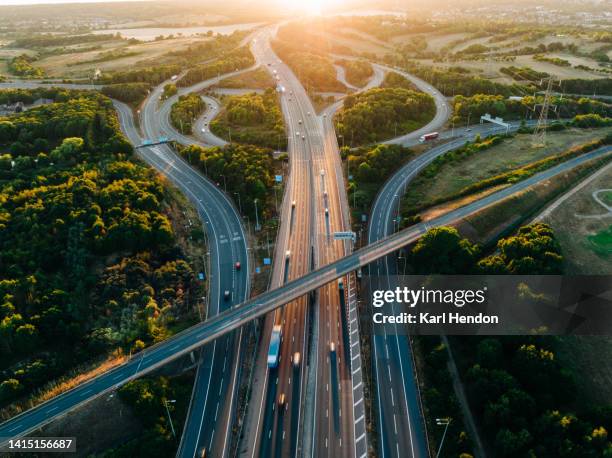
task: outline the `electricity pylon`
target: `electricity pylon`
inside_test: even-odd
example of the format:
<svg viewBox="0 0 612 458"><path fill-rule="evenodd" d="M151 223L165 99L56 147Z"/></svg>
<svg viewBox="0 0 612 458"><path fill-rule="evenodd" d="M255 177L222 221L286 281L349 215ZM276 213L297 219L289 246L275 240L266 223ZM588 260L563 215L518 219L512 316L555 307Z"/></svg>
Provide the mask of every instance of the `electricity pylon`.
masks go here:
<svg viewBox="0 0 612 458"><path fill-rule="evenodd" d="M532 145L535 147L544 147L546 143L546 133L547 129L548 113L550 106L551 96L551 92L554 78L552 75L548 78L547 87L544 95L544 99L536 128L534 130L532 138Z"/></svg>

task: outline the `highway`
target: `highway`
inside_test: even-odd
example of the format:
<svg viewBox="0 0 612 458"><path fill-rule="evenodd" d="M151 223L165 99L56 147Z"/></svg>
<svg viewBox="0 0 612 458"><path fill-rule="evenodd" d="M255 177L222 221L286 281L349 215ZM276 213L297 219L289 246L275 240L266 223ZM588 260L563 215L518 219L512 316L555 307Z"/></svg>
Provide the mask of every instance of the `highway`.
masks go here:
<svg viewBox="0 0 612 458"><path fill-rule="evenodd" d="M310 272L301 278L288 282L280 287L266 292L241 304L237 304L213 317L187 329L158 344L152 346L135 355L128 361L53 398L14 417L0 425L0 437L4 443L10 437L22 436L96 397L113 390L130 380L137 378L234 330L256 318L263 316L292 301L314 290L394 252L416 240L432 227L452 224L468 216L532 186L593 160L612 157L612 147L605 146L555 166L462 207L458 208L425 223L419 223L373 243L345 257Z"/></svg>
<svg viewBox="0 0 612 458"><path fill-rule="evenodd" d="M436 109L436 113L434 117L428 124L417 130L387 141L382 143L395 143L404 144L411 140L415 140L424 134L439 130L446 124L452 113L452 109L446 97L432 85L413 75L400 69L395 68L379 64L373 64L374 68L379 68L386 71L392 71L401 75L410 81L420 90L430 95L434 98Z"/></svg>
<svg viewBox="0 0 612 458"><path fill-rule="evenodd" d="M283 309L267 317L264 327L262 344L257 361L257 375L252 390L249 424L247 436L247 456L296 456L298 449L298 440L303 394L303 383L306 365L308 316L306 314L308 298L304 296L287 304ZM270 73L276 73L287 90L280 98L288 136L289 174L285 187L285 192L280 211L282 216L275 249L271 287L276 288L291 280L301 277L312 269L311 254L313 231L312 178L310 168L311 137L306 130L300 127L300 119L306 118L306 112L297 104L291 103L289 94L294 88L287 85L289 81L289 69L281 64L270 48L269 40L275 29L270 29L265 36L259 36L252 42L251 51ZM266 361L272 325L281 325L282 335L278 368L268 368ZM300 364L293 364L293 357L300 353ZM295 134L303 129L304 139ZM279 404L282 395L285 399L284 404Z"/></svg>
<svg viewBox="0 0 612 458"><path fill-rule="evenodd" d="M409 456L418 457L428 454L420 401L420 395L414 370L411 345L407 336L396 333L392 335L373 336L373 356L377 393L377 416L380 457L395 457L406 456L405 449L410 451ZM503 127L490 124L481 124L442 132L440 138L453 140L432 148L400 168L384 185L379 192L373 204L368 227L368 244L378 241L395 232L400 200L408 185L420 171L438 157L464 145L466 141L473 141L477 134L483 138L507 131ZM395 288L394 276L397 272L396 265L396 256L392 255L378 260L369 266L369 280L367 290ZM397 139L407 146L418 143L415 138L403 136ZM519 122L511 123L510 132L516 131L520 126Z"/></svg>
<svg viewBox="0 0 612 458"><path fill-rule="evenodd" d="M149 148L149 152L163 159L166 164L178 164L190 178L182 181L183 186L195 182L202 191L191 199L195 204L201 206L210 245L209 267L208 318L248 298L250 281L247 236L239 212L228 197L214 183L195 171L166 144ZM242 334L241 330L201 349L191 402L177 455L183 457L192 457L204 450L219 456L225 456L230 440L237 387L239 360ZM169 112L174 98L169 98L158 107L164 84L160 84L152 91L141 107L141 128L146 138L152 139L167 136L187 145L195 142L192 138L181 135L169 126ZM180 88L180 94L198 90L219 80L221 76L187 88ZM141 148L139 152L146 159L151 156ZM229 291L230 298L224 299L225 291ZM236 262L240 263L240 271L236 267Z"/></svg>
<svg viewBox="0 0 612 458"><path fill-rule="evenodd" d="M208 317L213 316L234 304L242 302L249 297L249 273L247 239L239 214L230 201L213 183L203 177L180 158L166 144L153 147L137 149L138 153L144 160L162 173L181 189L197 208L207 234L209 246L208 273L209 288L208 295ZM217 420L220 403L223 422L207 422L211 429L202 427L202 416L195 421L187 421L179 454L183 456L194 456L197 450L205 447L209 450L213 449L213 440L215 428L222 433L215 436L220 438L214 449L225 450L231 425L232 404L234 399L237 364L232 364L240 346L239 333L227 336L202 349L199 355L200 360L189 415L198 415L199 408ZM134 145L141 139L133 122L129 107L114 101L120 117L122 129ZM149 138L157 138L155 109L156 99L144 103L141 117L144 131ZM230 291L231 296L227 301L223 297L225 290ZM241 269L236 271L235 262L241 262ZM153 97L161 87L152 92Z"/></svg>

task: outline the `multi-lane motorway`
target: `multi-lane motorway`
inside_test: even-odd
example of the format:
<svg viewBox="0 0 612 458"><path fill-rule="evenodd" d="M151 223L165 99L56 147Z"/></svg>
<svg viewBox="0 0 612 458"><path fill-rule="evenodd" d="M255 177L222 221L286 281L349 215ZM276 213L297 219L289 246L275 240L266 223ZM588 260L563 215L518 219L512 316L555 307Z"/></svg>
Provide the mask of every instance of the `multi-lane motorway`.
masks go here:
<svg viewBox="0 0 612 458"><path fill-rule="evenodd" d="M369 246L347 257L351 248L331 237L332 232L349 228L344 181L331 119L316 116L306 93L288 67L280 63L269 47L267 31L255 38L252 48L259 62L271 63L287 90L281 99L288 130L291 171L282 208L283 219L278 237L272 283L273 290L248 301L248 262L245 233L237 213L229 198L164 145L138 149L142 158L167 176L191 199L200 213L210 239L210 266L209 320L134 356L130 361L0 425L0 437L22 435L81 404L223 335L203 349L188 422L178 454L191 457L205 449L218 457L227 453L237 375L236 355L240 351L238 333L229 333L252 319L289 304L266 322L268 331L274 323L283 325L280 367L265 371L260 395L253 393L250 409L258 412L253 444L249 445L253 456L295 456L299 447L313 456L352 456L353 434L351 369L343 348L345 340L341 324L341 301L337 283L333 280L386 255L419 238L428 228L455 222L514 193L591 160L611 154L608 147L583 155L440 217L394 234L393 222L402 190L414 175L438 155L464 144L466 136L429 151L405 166L385 184L376 200L370 220ZM382 456L427 456L408 340L384 335L374 345L378 399L377 409ZM142 110L142 129L145 138L156 138L167 132L162 126L167 119L166 102L157 110L158 87ZM116 102L122 129L135 145L143 142L128 107ZM313 407L308 417L308 388L302 383L306 378L307 344L316 350L310 363L314 369L312 396ZM307 339L307 293L315 290L316 309L312 342ZM394 264L388 257L372 265L372 275L393 274ZM300 443L300 429L310 427L313 443ZM415 141L414 135L397 141L407 145ZM220 299L224 290L232 291L230 301ZM302 363L294 365L291 359L299 351ZM477 130L487 133L496 129L483 126ZM235 269L235 261L241 262L242 269ZM285 403L278 405L282 394Z"/></svg>
<svg viewBox="0 0 612 458"><path fill-rule="evenodd" d="M594 160L608 158L612 155L612 147L606 146L579 156L464 206L424 223L417 224L371 244L345 257L313 271L276 289L271 290L221 313L137 354L127 362L107 372L14 417L0 425L0 438L22 436L64 414L82 404L154 369L232 331L256 318L260 317L316 289L394 252L415 241L432 227L451 224L532 186Z"/></svg>

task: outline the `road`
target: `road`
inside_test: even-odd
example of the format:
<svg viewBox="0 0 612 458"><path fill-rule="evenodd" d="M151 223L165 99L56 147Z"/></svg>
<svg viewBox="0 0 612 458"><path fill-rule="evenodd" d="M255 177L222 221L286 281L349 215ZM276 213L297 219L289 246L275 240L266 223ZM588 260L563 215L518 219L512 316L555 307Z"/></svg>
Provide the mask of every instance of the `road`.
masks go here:
<svg viewBox="0 0 612 458"><path fill-rule="evenodd" d="M259 317L263 316L300 297L358 269L386 256L415 241L432 227L453 224L470 215L541 182L552 178L590 161L612 157L612 147L606 146L572 159L464 206L453 210L432 220L412 226L373 243L345 257L312 271L300 278L289 282L278 288L270 290L258 296L193 326L158 344L152 346L133 356L130 360L51 399L14 417L0 425L0 435L2 439L24 435L98 396L108 392L129 381L141 376L230 332ZM175 163L169 163L170 168L177 171ZM190 182L190 176L182 178Z"/></svg>
<svg viewBox="0 0 612 458"><path fill-rule="evenodd" d="M206 103L206 108L204 112L196 121L194 124L193 136L202 143L199 144L205 144L211 146L222 146L229 143L215 135L210 130L210 123L218 114L221 108L220 103L214 98L207 96L201 96L202 100Z"/></svg>
<svg viewBox="0 0 612 458"><path fill-rule="evenodd" d="M263 333L264 339L258 356L256 381L253 385L250 411L249 426L247 430L247 456L296 456L298 448L298 435L300 421L307 348L307 297L301 297L289 303L281 310L267 318ZM286 89L285 94L281 95L281 106L285 121L288 138L289 171L280 212L282 216L276 244L271 284L272 288L281 286L287 281L301 277L312 269L311 252L313 232L313 214L310 160L311 139L306 131L304 139L294 134L300 127L299 120L306 117L306 110L289 101L288 68L280 63L269 46L270 36L276 32L270 28L267 35L256 37L251 47L253 53L270 73L276 71ZM268 368L266 360L272 325L282 326L282 338L278 368ZM302 363L294 365L292 359L298 352ZM282 394L285 398L285 405L278 405Z"/></svg>
<svg viewBox="0 0 612 458"><path fill-rule="evenodd" d="M229 199L215 185L195 171L166 145L159 145L154 147L137 149L141 158L161 172L183 191L197 208L209 241L208 278L209 283L208 300L208 318L248 298L249 290L249 275L247 237L239 215ZM202 349L193 394L193 401L189 411L189 416L205 411L217 421L219 404L222 409L224 422L207 422L211 429L202 426L202 416L196 421L187 421L183 436L189 439L181 441L180 456L194 456L199 448L213 449L214 428L224 433L216 435L220 438L214 449L224 451L228 443L228 434L231 424L232 403L234 399L237 364L232 364L240 346L239 333L225 337ZM130 108L115 101L123 131L134 145L141 139L132 119ZM144 104L142 112L143 130L149 138L157 138L155 104L154 100ZM231 297L228 301L222 298L225 290L230 291ZM235 262L241 262L241 269L236 271ZM152 92L153 97L160 88Z"/></svg>
<svg viewBox="0 0 612 458"><path fill-rule="evenodd" d="M381 457L391 457L406 456L405 450L411 450L410 457L426 456L427 446L420 403L420 395L414 370L410 341L406 336L397 334L373 337L373 346L374 368L377 384L377 417L380 452ZM441 132L440 139L454 139L447 143L434 147L403 166L387 181L379 192L373 204L368 230L368 244L382 239L396 231L396 218L399 208L400 199L408 185L422 169L439 156L464 145L466 141L473 141L477 134L484 138L491 135L506 132L505 128L490 124L480 124ZM370 277L369 289L392 289L397 286L394 282L394 276L397 272L396 265L396 255L377 260L369 267ZM418 139L403 136L397 139L407 146L418 144ZM520 127L520 123L511 123L510 132L516 131Z"/></svg>
<svg viewBox="0 0 612 458"><path fill-rule="evenodd" d="M195 206L201 218L209 242L208 276L209 284L207 313L209 317L247 299L249 292L249 273L247 239L239 214L228 197L217 189L215 185L196 172L166 145L136 149L140 157L179 187ZM219 457L227 452L231 425L233 417L238 365L235 358L240 352L240 331L234 335L227 336L198 351L199 364L186 426L179 450L179 456L194 456L202 449L221 451ZM146 133L146 138L157 138L163 134L159 124L163 120L155 110L165 82L154 89L142 106L142 131ZM113 101L118 114L121 129L133 145L142 145L143 139L134 122L131 109L121 102ZM49 86L38 82L12 82L10 88L32 88ZM62 84L53 85L71 89L94 89L92 85ZM230 291L231 296L229 300L222 299L225 290ZM204 415L216 420L203 423ZM235 266L236 261L243 266L238 272Z"/></svg>

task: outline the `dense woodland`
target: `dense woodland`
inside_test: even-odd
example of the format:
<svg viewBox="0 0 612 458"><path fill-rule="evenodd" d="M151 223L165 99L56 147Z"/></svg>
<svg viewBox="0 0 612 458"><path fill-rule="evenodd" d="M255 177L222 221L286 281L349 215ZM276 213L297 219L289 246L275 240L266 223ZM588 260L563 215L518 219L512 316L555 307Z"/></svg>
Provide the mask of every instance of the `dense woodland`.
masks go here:
<svg viewBox="0 0 612 458"><path fill-rule="evenodd" d="M231 193L240 196L239 204L242 208L242 212L252 218L255 218L255 199L258 203L259 218L270 216L269 211L265 209L265 204L274 194L274 161L271 149L250 145L232 143L222 147L203 148L194 144L181 149L181 153L189 162L197 167L221 187Z"/></svg>
<svg viewBox="0 0 612 458"><path fill-rule="evenodd" d="M211 131L218 136L234 142L246 143L279 150L287 145L283 119L276 93L274 89L269 88L262 94L252 93L224 98L224 109L210 124Z"/></svg>
<svg viewBox="0 0 612 458"><path fill-rule="evenodd" d="M132 148L120 132L116 115L109 99L98 93L45 89L29 95L34 98L42 93L56 102L0 119L0 337L0 406L6 406L80 364L95 361L113 351L136 351L167 336L177 318L184 315L197 288L192 271L177 247L172 226L166 213L168 197L162 182L152 170L133 160ZM0 97L25 98L27 91L14 91Z"/></svg>
<svg viewBox="0 0 612 458"><path fill-rule="evenodd" d="M353 94L346 97L343 108L339 111L336 117L336 132L341 139L340 144L353 146L368 143L372 143L416 130L431 120L435 112L435 104L432 97L424 93L401 88L376 88L357 94Z"/></svg>
<svg viewBox="0 0 612 458"><path fill-rule="evenodd" d="M543 102L543 96L524 96L522 100L510 99L500 95L493 95L477 94L470 97L458 95L453 100L453 110L455 122L467 122L476 123L482 115L488 113L495 117L501 117L505 119L522 119L537 118L540 113L539 107ZM612 117L612 105L592 99L584 98L578 99L558 96L551 99L555 111L548 116L559 118L572 118L577 115L590 114L597 114L604 117Z"/></svg>
<svg viewBox="0 0 612 458"><path fill-rule="evenodd" d="M478 415L480 427L488 449L495 457L579 457L592 458L608 456L612 451L612 444L608 432L612 430L612 406L575 405L577 389L573 373L556 360L554 350L555 338L531 336L501 336L497 337L455 337L451 339L461 375L472 408ZM485 256L480 247L461 237L455 228L442 227L431 230L417 242L408 255L410 272L421 274L519 274L526 275L563 273L563 255L551 227L538 223L520 228L516 234L498 241L495 253ZM455 420L449 428L444 456L456 456L470 451L469 439L461 428L461 417L448 372L446 349L437 336L417 338L424 356L424 367L427 384L422 391L429 418L444 417L452 413ZM439 442L442 431L431 422L428 428ZM517 301L526 293L517 291Z"/></svg>

